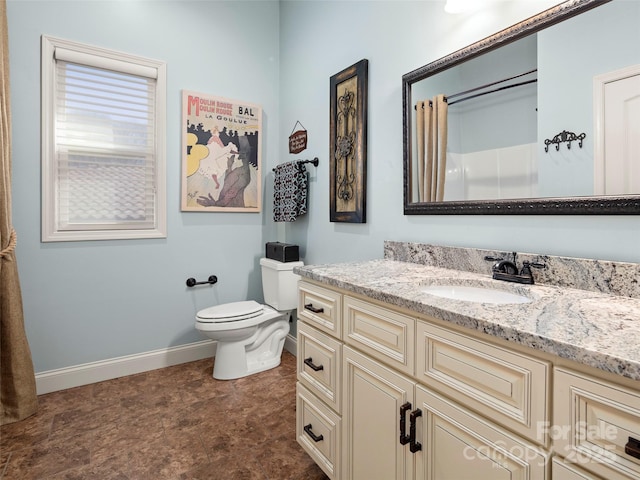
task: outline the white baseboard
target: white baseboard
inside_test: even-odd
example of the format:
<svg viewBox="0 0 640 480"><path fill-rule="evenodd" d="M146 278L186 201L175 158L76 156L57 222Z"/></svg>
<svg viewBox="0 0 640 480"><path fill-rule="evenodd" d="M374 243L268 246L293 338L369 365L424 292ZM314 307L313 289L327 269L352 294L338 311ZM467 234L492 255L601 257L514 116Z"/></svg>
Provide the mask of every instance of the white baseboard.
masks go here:
<svg viewBox="0 0 640 480"><path fill-rule="evenodd" d="M110 359L42 372L35 375L37 393L38 395L89 384L120 377L212 357L215 355L216 342L209 340L199 342Z"/></svg>
<svg viewBox="0 0 640 480"><path fill-rule="evenodd" d="M215 356L216 342L209 340L205 340L190 344L120 357L42 372L35 375L37 394L39 395L98 382L198 360ZM289 334L286 338L284 348L296 357L297 354L297 338Z"/></svg>
<svg viewBox="0 0 640 480"><path fill-rule="evenodd" d="M288 334L285 340L284 349L291 353L292 355L297 356L297 341L296 337L291 335L292 334Z"/></svg>

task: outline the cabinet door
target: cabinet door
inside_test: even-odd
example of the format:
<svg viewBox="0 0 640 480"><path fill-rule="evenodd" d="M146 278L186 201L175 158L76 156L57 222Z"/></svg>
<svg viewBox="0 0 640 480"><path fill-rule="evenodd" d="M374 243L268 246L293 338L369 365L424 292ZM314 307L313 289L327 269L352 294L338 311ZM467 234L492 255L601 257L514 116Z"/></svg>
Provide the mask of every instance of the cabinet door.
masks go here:
<svg viewBox="0 0 640 480"><path fill-rule="evenodd" d="M552 480L599 480L598 478L583 471L578 467L570 464L557 457L553 457L552 462Z"/></svg>
<svg viewBox="0 0 640 480"><path fill-rule="evenodd" d="M546 454L537 447L516 437L476 415L455 405L448 400L420 386L416 386L416 405L422 412L417 429L417 437L422 445L422 450L416 454L416 480L541 480L548 479L548 459Z"/></svg>
<svg viewBox="0 0 640 480"><path fill-rule="evenodd" d="M413 478L413 461L408 444L402 445L400 441L400 408L409 401L413 405L414 383L405 377L345 346L343 356L343 479L354 480L409 480ZM407 434L409 430L407 417Z"/></svg>

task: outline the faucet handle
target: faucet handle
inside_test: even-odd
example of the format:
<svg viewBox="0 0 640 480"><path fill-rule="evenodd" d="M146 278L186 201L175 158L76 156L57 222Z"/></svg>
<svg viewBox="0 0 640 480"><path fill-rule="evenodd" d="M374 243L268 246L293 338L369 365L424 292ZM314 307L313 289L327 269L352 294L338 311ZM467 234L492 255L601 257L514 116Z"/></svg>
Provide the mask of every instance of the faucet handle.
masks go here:
<svg viewBox="0 0 640 480"><path fill-rule="evenodd" d="M547 264L535 262L530 262L525 260L524 262L523 260L523 266L533 267L536 268L541 269L545 269Z"/></svg>
<svg viewBox="0 0 640 480"><path fill-rule="evenodd" d="M545 269L546 268L546 264L534 262L530 262L525 260L524 262L523 260L523 265L521 270L520 275L527 275L532 276L532 273L531 268Z"/></svg>

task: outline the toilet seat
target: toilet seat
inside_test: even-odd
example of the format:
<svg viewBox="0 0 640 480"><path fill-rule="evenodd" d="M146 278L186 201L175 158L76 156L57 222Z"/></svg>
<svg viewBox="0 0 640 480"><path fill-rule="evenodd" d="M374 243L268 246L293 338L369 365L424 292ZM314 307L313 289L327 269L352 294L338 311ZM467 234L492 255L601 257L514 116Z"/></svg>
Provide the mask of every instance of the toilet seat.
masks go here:
<svg viewBox="0 0 640 480"><path fill-rule="evenodd" d="M279 312L267 305L262 305L254 301L246 301L220 305L202 310L196 315L196 329L204 332L240 330L239 329L254 327L272 319L283 316L283 312ZM230 315L226 316L220 312L226 312L229 308ZM242 305L235 305L237 303Z"/></svg>
<svg viewBox="0 0 640 480"><path fill-rule="evenodd" d="M215 306L204 309L197 313L197 321L205 323L215 323L232 322L249 319L261 315L264 311L264 306L252 300L248 301L234 302Z"/></svg>

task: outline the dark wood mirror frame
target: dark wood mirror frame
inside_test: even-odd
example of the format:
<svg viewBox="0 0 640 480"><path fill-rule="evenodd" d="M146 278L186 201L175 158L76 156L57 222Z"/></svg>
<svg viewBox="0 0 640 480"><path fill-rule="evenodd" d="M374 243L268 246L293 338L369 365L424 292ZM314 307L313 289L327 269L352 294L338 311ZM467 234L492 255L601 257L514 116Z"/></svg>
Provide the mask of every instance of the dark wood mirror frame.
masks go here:
<svg viewBox="0 0 640 480"><path fill-rule="evenodd" d="M412 112L411 85L418 81L543 29L591 9L607 3L612 0L572 0L553 7L484 39L402 76L403 112L403 157L404 215L448 215L452 214L469 215L486 214L490 215L507 214L610 215L640 215L640 195L566 197L550 198L534 198L507 200L489 200L426 202L421 203L411 202L411 152Z"/></svg>

